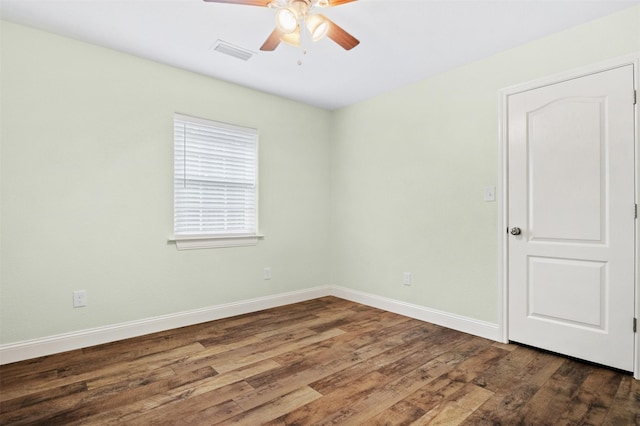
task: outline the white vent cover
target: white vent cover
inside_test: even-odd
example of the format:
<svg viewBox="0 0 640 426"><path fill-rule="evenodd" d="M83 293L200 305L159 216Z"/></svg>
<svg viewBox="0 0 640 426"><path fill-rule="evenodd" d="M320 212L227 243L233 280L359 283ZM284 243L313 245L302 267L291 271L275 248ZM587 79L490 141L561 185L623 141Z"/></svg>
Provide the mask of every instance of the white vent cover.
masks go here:
<svg viewBox="0 0 640 426"><path fill-rule="evenodd" d="M213 50L245 61L249 60L255 53L246 49L233 45L227 42L221 40L217 40L212 47Z"/></svg>

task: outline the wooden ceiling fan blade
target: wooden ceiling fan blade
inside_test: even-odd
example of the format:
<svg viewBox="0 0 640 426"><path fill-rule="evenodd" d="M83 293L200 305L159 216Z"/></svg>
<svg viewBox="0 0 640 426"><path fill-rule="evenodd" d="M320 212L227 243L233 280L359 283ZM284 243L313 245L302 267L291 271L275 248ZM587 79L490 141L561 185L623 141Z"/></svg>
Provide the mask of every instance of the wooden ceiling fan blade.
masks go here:
<svg viewBox="0 0 640 426"><path fill-rule="evenodd" d="M329 0L329 7L337 6L348 3L353 2L358 0Z"/></svg>
<svg viewBox="0 0 640 426"><path fill-rule="evenodd" d="M328 37L346 50L350 50L356 46L360 43L357 39L325 16L324 15L320 15L329 25L329 29L327 33Z"/></svg>
<svg viewBox="0 0 640 426"><path fill-rule="evenodd" d="M277 28L275 28L273 32L268 37L260 48L261 51L271 51L275 50L278 46L284 33Z"/></svg>
<svg viewBox="0 0 640 426"><path fill-rule="evenodd" d="M231 4L247 5L264 7L268 7L272 0L203 0L206 2L222 3Z"/></svg>

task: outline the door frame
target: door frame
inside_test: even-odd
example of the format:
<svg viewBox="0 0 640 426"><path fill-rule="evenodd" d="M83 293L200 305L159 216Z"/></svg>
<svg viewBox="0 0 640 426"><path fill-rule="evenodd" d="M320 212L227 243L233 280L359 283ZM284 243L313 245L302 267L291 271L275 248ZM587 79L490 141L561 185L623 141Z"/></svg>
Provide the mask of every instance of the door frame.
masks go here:
<svg viewBox="0 0 640 426"><path fill-rule="evenodd" d="M640 52L589 65L505 88L498 92L499 96L499 177L497 185L498 203L498 298L499 315L498 334L504 343L508 343L508 251L509 241L507 231L509 221L508 212L509 203L508 196L509 181L508 177L507 101L509 96L530 90L604 71L630 64L634 65L634 85L638 97L635 108L635 132L634 136L635 152L635 202L639 204L640 196L640 151L639 147L640 119ZM640 261L640 217L635 224L635 304L635 317L640 321L640 281L638 277ZM634 337L634 377L640 381L640 322Z"/></svg>

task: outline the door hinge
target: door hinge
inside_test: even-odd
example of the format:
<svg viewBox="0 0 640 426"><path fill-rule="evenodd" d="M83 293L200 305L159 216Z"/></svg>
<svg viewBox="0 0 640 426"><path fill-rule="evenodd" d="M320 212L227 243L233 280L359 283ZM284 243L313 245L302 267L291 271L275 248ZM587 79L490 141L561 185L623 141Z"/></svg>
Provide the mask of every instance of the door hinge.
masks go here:
<svg viewBox="0 0 640 426"><path fill-rule="evenodd" d="M637 332L637 318L633 318L633 331L634 333Z"/></svg>
<svg viewBox="0 0 640 426"><path fill-rule="evenodd" d="M637 220L638 216L638 204L635 204L634 207L634 216Z"/></svg>
<svg viewBox="0 0 640 426"><path fill-rule="evenodd" d="M633 105L636 105L637 103L637 90L634 90L633 99Z"/></svg>

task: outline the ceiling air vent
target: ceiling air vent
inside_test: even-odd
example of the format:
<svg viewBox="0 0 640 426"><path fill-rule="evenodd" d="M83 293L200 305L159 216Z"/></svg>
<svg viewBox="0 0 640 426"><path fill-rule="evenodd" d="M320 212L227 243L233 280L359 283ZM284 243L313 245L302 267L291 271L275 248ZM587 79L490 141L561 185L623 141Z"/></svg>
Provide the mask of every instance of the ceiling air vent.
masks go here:
<svg viewBox="0 0 640 426"><path fill-rule="evenodd" d="M218 52L240 59L246 61L250 59L255 53L246 49L236 46L221 40L217 40L213 46L212 49Z"/></svg>

